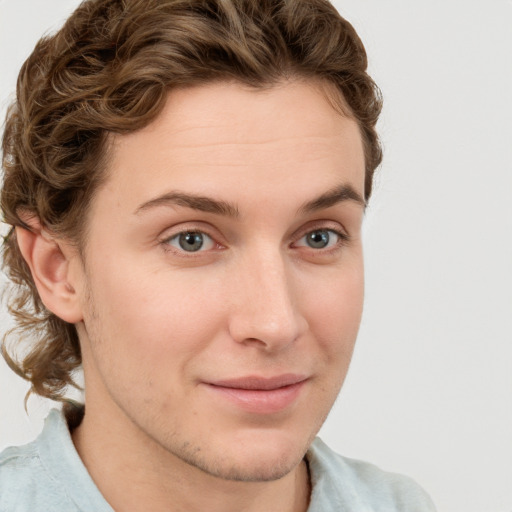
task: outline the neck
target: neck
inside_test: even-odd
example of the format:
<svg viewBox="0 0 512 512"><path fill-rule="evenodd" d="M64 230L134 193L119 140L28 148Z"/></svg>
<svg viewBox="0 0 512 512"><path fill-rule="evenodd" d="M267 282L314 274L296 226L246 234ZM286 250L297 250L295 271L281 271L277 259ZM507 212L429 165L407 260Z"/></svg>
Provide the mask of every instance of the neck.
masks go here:
<svg viewBox="0 0 512 512"><path fill-rule="evenodd" d="M119 410L114 415L115 405L97 410L88 402L83 420L72 433L73 442L83 462L100 491L112 507L119 512L146 510L171 512L185 510L192 512L207 510L211 512L259 512L273 510L284 512L306 512L309 503L310 485L307 463L303 461L285 476L277 480L261 482L244 482L227 480L210 475L178 458L144 434Z"/></svg>

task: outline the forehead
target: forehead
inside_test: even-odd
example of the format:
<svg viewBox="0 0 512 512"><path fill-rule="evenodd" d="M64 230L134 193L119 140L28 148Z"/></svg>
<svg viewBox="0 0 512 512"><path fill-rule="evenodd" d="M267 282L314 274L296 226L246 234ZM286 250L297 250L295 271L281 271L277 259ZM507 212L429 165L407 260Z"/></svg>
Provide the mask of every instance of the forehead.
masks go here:
<svg viewBox="0 0 512 512"><path fill-rule="evenodd" d="M126 135L117 135L112 138L109 179L106 186L134 208L139 201L147 200L168 188L178 188L205 195L218 194L230 187L230 195L239 195L242 201L249 191L265 193L270 185L291 191L299 187L327 189L340 182L349 182L360 194L364 196L364 155L360 133L356 121L337 112L326 98L323 89L313 82L287 82L262 90L249 88L236 83L216 83L170 91L165 107L156 120L142 130Z"/></svg>

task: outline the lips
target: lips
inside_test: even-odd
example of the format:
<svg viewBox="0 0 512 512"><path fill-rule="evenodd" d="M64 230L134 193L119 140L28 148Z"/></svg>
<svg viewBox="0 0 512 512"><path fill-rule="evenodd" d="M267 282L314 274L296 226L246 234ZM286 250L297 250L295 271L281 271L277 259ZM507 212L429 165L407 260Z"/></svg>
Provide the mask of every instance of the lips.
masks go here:
<svg viewBox="0 0 512 512"><path fill-rule="evenodd" d="M283 387L293 385L306 380L305 376L293 374L285 374L269 378L265 378L256 376L249 376L238 378L211 382L210 384L215 386L235 389L256 390L274 390Z"/></svg>
<svg viewBox="0 0 512 512"><path fill-rule="evenodd" d="M261 414L270 414L282 411L290 407L298 398L307 380L306 376L294 374L284 374L268 378L256 376L247 376L239 378L222 380L206 383L208 389L222 400L244 411Z"/></svg>

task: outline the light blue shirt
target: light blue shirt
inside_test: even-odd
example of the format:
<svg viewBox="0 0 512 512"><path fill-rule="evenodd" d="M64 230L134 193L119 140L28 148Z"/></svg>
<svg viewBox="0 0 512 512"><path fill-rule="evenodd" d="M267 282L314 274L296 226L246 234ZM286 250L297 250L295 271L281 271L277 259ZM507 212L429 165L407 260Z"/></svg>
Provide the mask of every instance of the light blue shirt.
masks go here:
<svg viewBox="0 0 512 512"><path fill-rule="evenodd" d="M52 410L45 422L44 429L37 439L31 443L20 447L9 447L0 454L0 512L113 512L112 508L101 494L88 473L73 445L66 421L60 411ZM311 476L312 492L309 512L436 512L432 502L422 489L413 480L400 475L384 472L371 464L342 457L330 450L319 438L312 443L307 455Z"/></svg>

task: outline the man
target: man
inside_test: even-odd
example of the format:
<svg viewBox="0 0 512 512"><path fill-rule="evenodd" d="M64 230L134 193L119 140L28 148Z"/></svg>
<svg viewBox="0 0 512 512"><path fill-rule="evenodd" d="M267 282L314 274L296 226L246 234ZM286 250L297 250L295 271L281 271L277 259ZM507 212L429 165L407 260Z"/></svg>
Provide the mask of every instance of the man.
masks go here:
<svg viewBox="0 0 512 512"><path fill-rule="evenodd" d="M32 347L20 362L13 355L17 339L12 337L2 346L5 359L40 395L61 401L76 369L84 368L85 408L71 404L51 413L38 440L24 447L7 449L0 457L0 510L191 511L433 511L431 501L418 486L405 477L384 473L372 465L339 457L315 437L343 384L357 334L363 302L362 218L381 153L374 127L380 111L379 93L366 71L366 53L354 30L326 1L170 0L93 0L84 2L56 35L40 41L20 72L16 102L8 114L4 139L3 213L14 228L4 244L5 267L13 281L11 310Z"/></svg>

